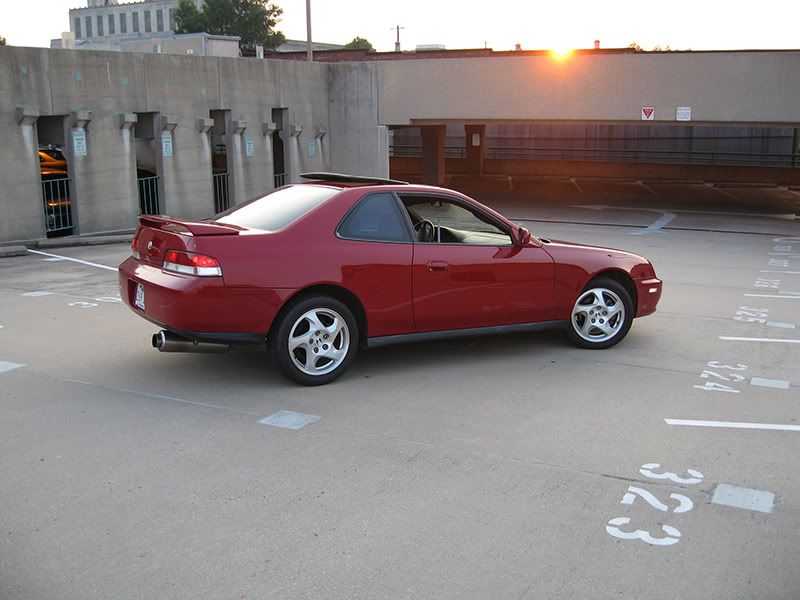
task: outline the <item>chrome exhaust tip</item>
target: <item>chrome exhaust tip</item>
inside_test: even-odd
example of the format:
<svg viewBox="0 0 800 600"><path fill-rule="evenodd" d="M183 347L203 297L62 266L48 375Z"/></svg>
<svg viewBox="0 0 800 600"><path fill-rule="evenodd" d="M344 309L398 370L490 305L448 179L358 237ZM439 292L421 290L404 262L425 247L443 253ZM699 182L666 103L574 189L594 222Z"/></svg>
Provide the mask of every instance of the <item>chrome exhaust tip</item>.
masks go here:
<svg viewBox="0 0 800 600"><path fill-rule="evenodd" d="M161 352L182 352L205 353L223 353L228 351L230 346L226 344L209 342L201 342L182 337L166 330L162 330L152 336L152 346Z"/></svg>

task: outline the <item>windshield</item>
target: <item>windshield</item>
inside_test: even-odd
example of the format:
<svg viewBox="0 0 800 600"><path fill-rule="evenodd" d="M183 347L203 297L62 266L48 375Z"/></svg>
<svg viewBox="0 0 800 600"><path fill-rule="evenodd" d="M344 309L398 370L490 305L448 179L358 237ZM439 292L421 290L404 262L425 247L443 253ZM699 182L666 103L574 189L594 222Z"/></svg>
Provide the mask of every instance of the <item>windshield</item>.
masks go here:
<svg viewBox="0 0 800 600"><path fill-rule="evenodd" d="M234 225L246 228L273 231L279 230L296 220L340 191L340 189L331 187L307 185L296 185L276 190L266 195L253 199L242 205L230 209L218 215L212 220L221 223Z"/></svg>

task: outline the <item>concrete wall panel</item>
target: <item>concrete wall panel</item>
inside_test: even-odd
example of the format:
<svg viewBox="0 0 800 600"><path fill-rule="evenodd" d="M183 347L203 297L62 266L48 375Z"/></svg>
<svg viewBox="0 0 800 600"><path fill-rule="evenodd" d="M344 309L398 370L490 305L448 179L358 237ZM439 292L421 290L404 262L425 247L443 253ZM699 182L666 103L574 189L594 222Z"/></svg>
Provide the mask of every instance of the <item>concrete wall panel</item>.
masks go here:
<svg viewBox="0 0 800 600"><path fill-rule="evenodd" d="M50 114L52 104L48 71L49 52L37 49L16 49L0 46L0 141L0 182L0 240L23 240L44 235L44 217L37 151L36 124L33 117L26 120L25 124L19 124L16 110L18 106L28 105L30 114Z"/></svg>
<svg viewBox="0 0 800 600"><path fill-rule="evenodd" d="M163 181L162 211L172 216L195 219L204 218L213 214L213 199L211 157L206 134L199 133L198 118L209 118L209 110L224 108L220 103L220 61L216 58L189 56L146 54L144 58L145 70L146 103L148 111L159 113L161 117L174 117L177 124L172 135L172 156L161 156L159 175ZM161 131L157 131L156 144L159 149Z"/></svg>
<svg viewBox="0 0 800 600"><path fill-rule="evenodd" d="M380 65L373 63L332 64L329 75L331 88L330 115L331 128L330 132L331 170L338 172L385 177L389 176L389 161L387 128L379 123L379 110L382 85L381 78L383 71Z"/></svg>
<svg viewBox="0 0 800 600"><path fill-rule="evenodd" d="M496 120L521 121L529 120L640 121L642 106L654 106L656 121L675 121L677 106L691 106L694 122L737 123L800 123L800 105L795 101L800 95L800 51L765 52L688 52L604 54L577 54L559 62L548 55L382 62L383 78L380 119L383 124L400 125L423 121L470 120L481 122Z"/></svg>

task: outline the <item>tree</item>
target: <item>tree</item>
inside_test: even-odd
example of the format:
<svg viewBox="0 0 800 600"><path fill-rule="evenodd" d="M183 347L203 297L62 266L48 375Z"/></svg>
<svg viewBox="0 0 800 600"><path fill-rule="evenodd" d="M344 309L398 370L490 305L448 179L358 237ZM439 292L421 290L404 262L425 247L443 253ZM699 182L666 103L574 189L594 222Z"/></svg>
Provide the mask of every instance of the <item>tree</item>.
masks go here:
<svg viewBox="0 0 800 600"><path fill-rule="evenodd" d="M0 37L0 45L6 45L6 40L1 34Z"/></svg>
<svg viewBox="0 0 800 600"><path fill-rule="evenodd" d="M210 34L240 36L240 47L252 49L256 45L263 45L266 50L274 50L286 40L284 34L274 29L283 11L279 6L267 0L205 0L200 10L192 0L180 0L176 15L176 33L206 32Z"/></svg>
<svg viewBox="0 0 800 600"><path fill-rule="evenodd" d="M637 52L641 52L644 50L643 49L639 44L635 42L631 42L627 47ZM183 0L180 1L183 2Z"/></svg>
<svg viewBox="0 0 800 600"><path fill-rule="evenodd" d="M376 50L371 43L366 39L362 37L358 36L344 46L345 49L361 49L373 52Z"/></svg>

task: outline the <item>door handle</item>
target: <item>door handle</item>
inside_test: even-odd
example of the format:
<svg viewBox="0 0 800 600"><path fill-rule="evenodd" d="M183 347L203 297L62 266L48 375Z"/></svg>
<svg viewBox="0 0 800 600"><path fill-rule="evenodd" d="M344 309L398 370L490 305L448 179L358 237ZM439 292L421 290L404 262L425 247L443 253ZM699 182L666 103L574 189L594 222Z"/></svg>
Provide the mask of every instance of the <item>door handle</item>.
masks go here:
<svg viewBox="0 0 800 600"><path fill-rule="evenodd" d="M448 269L449 265L446 261L430 261L426 264L429 271L445 271Z"/></svg>

